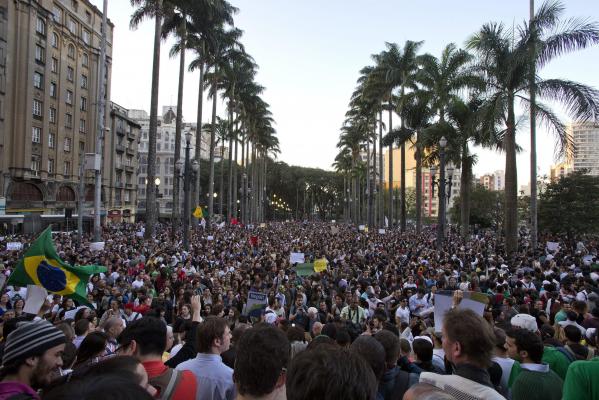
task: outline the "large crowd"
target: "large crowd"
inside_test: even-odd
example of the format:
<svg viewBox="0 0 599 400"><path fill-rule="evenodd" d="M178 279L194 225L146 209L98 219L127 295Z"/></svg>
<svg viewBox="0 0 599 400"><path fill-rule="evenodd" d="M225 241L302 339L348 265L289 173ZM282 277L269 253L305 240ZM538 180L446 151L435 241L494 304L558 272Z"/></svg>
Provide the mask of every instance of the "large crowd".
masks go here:
<svg viewBox="0 0 599 400"><path fill-rule="evenodd" d="M252 227L232 226L193 229L189 251L184 250L180 233L173 233L169 225L159 223L151 240L144 239L144 224L117 223L103 228L103 247L92 252L88 236L79 247L75 235L56 233L52 238L59 258L72 265L104 265L108 271L92 276L87 286L87 304L77 304L72 298L50 293L37 313L26 313L27 288L4 284L0 298L1 339L0 400L40 399L195 399L199 400L266 399L432 399L599 400L599 288L598 238L542 236L538 248L531 248L523 230L518 253L506 256L500 236L491 231L481 231L464 240L450 228L442 246L437 246L434 229L402 232L395 228L369 232L352 225L304 222L281 222ZM9 277L34 237L0 234L0 273ZM291 253L302 253L306 263L326 259L326 269L307 274L290 261ZM252 293L265 294L266 306L248 311ZM473 297L485 305L478 311L464 305ZM441 296L452 302L439 319ZM23 250L5 250L8 242L23 242Z"/></svg>

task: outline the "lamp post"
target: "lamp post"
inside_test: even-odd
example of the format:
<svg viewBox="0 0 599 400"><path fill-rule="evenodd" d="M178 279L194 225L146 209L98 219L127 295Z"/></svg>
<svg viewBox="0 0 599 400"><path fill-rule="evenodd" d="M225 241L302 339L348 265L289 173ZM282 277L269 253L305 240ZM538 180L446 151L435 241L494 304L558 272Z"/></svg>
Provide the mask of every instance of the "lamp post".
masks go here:
<svg viewBox="0 0 599 400"><path fill-rule="evenodd" d="M445 148L447 145L447 141L445 137L442 137L439 142L440 165L439 178L438 182L435 178L435 168L431 166L431 180L432 194L434 197L434 188L436 184L439 189L439 203L438 212L437 235L437 249L440 250L442 249L445 231L446 215L446 185L447 183L449 192L451 191L452 179L452 173L450 173L449 179L445 179Z"/></svg>
<svg viewBox="0 0 599 400"><path fill-rule="evenodd" d="M199 165L195 159L190 163L190 144L192 135L190 131L185 133L186 144L185 151L185 162L184 169L181 160L178 160L176 164L178 171L182 172L184 180L184 203L183 210L184 208L183 221L183 247L187 252L189 249L189 239L190 211L190 187L192 176L198 171Z"/></svg>

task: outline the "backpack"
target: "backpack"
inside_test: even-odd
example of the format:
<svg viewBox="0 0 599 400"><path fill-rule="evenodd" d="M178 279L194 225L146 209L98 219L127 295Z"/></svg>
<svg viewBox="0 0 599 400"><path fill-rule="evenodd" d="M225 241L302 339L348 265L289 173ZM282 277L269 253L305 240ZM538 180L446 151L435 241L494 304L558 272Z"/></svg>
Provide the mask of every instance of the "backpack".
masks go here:
<svg viewBox="0 0 599 400"><path fill-rule="evenodd" d="M170 400L173 398L174 392L179 383L182 378L182 372L171 368L169 368L162 374L149 379L149 383L153 386L159 390L159 400Z"/></svg>

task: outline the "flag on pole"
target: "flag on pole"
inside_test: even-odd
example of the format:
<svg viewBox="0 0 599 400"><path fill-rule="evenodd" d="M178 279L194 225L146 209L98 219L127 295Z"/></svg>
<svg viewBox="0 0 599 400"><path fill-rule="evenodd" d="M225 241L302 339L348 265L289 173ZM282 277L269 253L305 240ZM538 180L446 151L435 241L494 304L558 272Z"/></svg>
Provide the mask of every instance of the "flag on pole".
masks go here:
<svg viewBox="0 0 599 400"><path fill-rule="evenodd" d="M49 226L35 241L25 253L8 280L8 284L21 286L36 285L44 288L49 292L71 298L81 304L89 304L87 297L87 284L91 275L107 271L105 267L96 265L78 266L71 266L60 259L53 244Z"/></svg>
<svg viewBox="0 0 599 400"><path fill-rule="evenodd" d="M197 206L194 211L193 214L193 215L196 219L200 219L204 217L204 215L203 210L201 206Z"/></svg>

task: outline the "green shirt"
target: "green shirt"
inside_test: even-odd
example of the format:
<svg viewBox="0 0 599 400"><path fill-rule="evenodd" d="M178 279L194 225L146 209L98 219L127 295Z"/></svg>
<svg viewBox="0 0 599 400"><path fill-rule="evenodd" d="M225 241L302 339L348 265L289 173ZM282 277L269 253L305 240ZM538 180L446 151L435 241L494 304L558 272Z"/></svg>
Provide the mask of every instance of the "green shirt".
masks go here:
<svg viewBox="0 0 599 400"><path fill-rule="evenodd" d="M561 400L563 381L557 374L550 369L546 372L528 370L523 368L521 372L517 377L512 387L512 400Z"/></svg>
<svg viewBox="0 0 599 400"><path fill-rule="evenodd" d="M552 347L545 346L542 361L543 364L548 364L550 369L558 375L562 380L565 379L570 363L566 356L558 350ZM521 365L517 362L513 365L508 385L511 389L517 378L520 374L522 370Z"/></svg>
<svg viewBox="0 0 599 400"><path fill-rule="evenodd" d="M576 361L570 364L564 384L563 393L563 400L594 400L599 399L599 356L589 361Z"/></svg>

